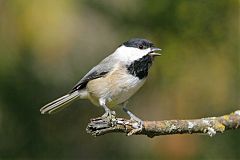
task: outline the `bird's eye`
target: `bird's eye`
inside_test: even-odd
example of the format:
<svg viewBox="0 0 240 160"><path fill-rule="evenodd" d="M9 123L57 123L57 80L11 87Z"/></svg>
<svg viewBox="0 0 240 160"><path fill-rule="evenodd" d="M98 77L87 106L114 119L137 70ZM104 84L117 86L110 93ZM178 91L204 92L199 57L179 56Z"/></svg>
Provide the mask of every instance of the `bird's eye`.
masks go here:
<svg viewBox="0 0 240 160"><path fill-rule="evenodd" d="M138 45L140 46L137 48L142 49L144 48L143 45Z"/></svg>

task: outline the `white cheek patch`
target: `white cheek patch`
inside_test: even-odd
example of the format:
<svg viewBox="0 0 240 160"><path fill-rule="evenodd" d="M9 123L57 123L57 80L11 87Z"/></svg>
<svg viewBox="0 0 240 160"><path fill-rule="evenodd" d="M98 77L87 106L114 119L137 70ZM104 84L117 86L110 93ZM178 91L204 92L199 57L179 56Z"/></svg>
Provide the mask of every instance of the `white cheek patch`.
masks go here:
<svg viewBox="0 0 240 160"><path fill-rule="evenodd" d="M127 47L123 45L124 46L119 47L114 53L115 57L123 61L130 62L134 61L135 60L139 59L146 55L150 52L150 48L141 50L141 49L136 48L132 47Z"/></svg>

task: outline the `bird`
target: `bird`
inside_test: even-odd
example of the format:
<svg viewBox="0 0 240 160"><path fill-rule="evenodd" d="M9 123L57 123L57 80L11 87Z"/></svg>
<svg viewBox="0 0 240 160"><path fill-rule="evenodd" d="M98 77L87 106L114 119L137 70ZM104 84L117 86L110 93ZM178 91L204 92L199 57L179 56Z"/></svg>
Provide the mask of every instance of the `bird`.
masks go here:
<svg viewBox="0 0 240 160"><path fill-rule="evenodd" d="M131 119L137 121L140 128L144 122L127 109L127 105L128 101L143 85L145 83L148 76L149 70L155 58L156 57L162 55L156 52L162 50L156 47L151 41L146 39L140 38L133 38L123 43L111 54L104 59L90 70L69 92L65 95L47 104L40 109L41 114L50 114L55 113L63 108L68 107L70 103L78 99L87 99L91 101L94 105L103 107L105 112L101 117L110 117L116 113L109 109L117 106L122 106L124 111L129 115Z"/></svg>

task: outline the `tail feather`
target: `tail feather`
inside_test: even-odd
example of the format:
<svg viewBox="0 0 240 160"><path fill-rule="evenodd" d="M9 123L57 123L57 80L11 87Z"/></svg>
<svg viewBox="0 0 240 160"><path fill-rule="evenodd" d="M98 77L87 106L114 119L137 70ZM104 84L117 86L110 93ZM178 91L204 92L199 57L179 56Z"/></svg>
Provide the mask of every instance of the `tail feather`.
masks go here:
<svg viewBox="0 0 240 160"><path fill-rule="evenodd" d="M68 104L73 101L77 98L79 97L79 93L80 92L76 91L75 92L68 94L57 99L52 102L49 103L44 106L40 109L41 114L51 114L56 112L68 106L67 104Z"/></svg>

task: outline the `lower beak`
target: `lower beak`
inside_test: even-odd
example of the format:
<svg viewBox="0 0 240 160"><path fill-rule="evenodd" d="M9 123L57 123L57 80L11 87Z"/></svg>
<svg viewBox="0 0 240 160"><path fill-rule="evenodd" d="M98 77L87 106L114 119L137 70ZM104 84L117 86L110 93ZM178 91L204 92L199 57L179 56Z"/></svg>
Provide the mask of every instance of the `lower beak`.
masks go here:
<svg viewBox="0 0 240 160"><path fill-rule="evenodd" d="M160 56L161 54L154 52L157 51L161 51L161 49L160 48L156 48L154 47L150 49L152 50L148 53L152 56Z"/></svg>

